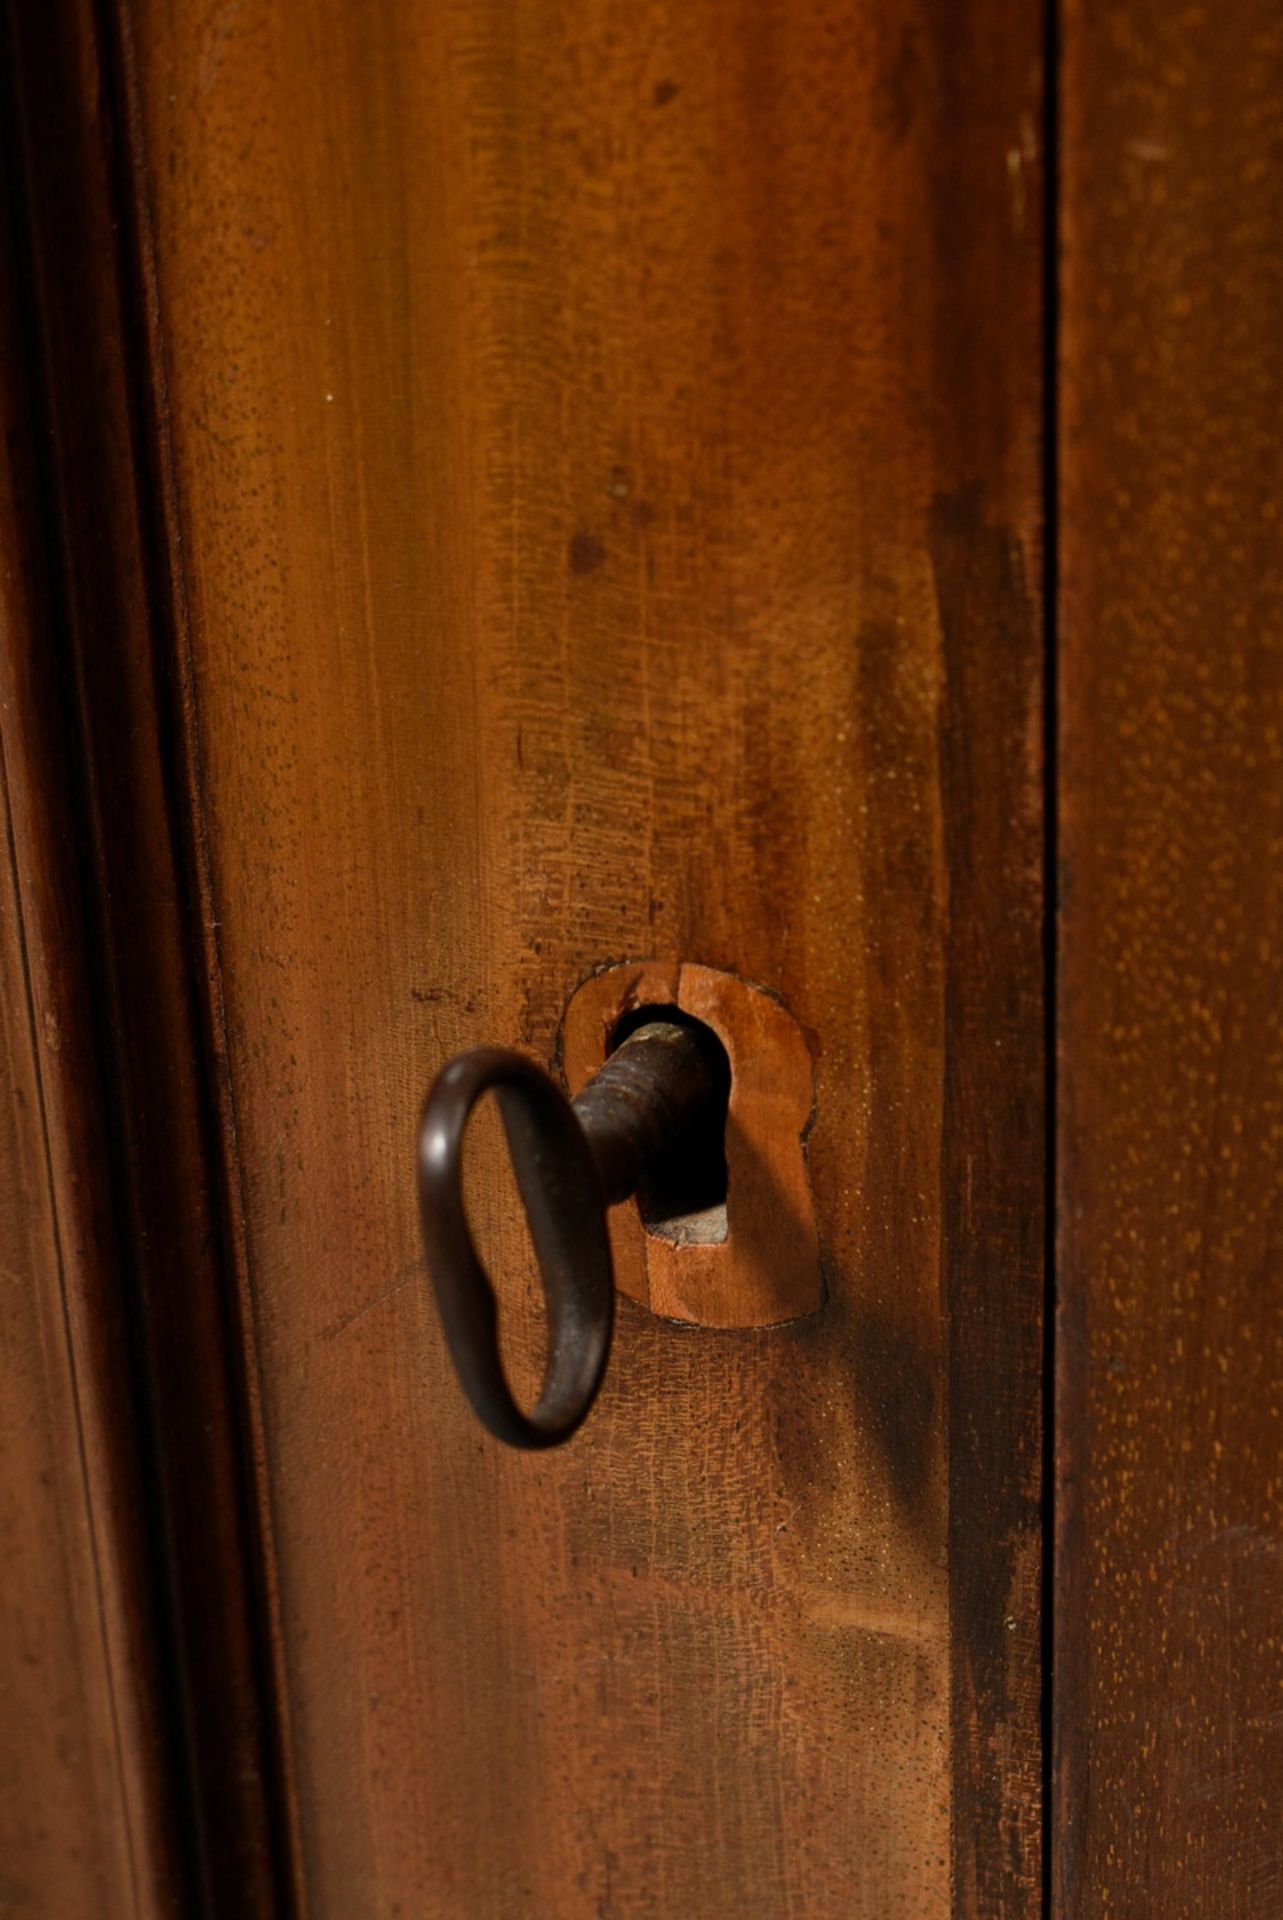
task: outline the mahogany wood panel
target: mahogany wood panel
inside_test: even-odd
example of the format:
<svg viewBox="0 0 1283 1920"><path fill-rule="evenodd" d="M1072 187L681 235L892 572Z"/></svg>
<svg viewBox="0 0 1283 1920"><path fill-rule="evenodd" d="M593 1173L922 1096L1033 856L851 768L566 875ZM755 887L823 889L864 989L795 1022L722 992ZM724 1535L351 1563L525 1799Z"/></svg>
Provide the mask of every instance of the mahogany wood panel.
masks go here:
<svg viewBox="0 0 1283 1920"><path fill-rule="evenodd" d="M154 409L149 446L164 514L193 846L207 915L211 1038L223 1079L229 1198L259 1408L261 1527L271 1543L299 1903L316 1916L807 1916L1033 1915L1038 1905L1040 1118L1040 19L989 0L695 4L131 4L119 9ZM513 1457L479 1431L453 1382L421 1278L412 1153L421 1090L448 1052L490 1038L548 1058L574 988L601 964L650 956L715 966L770 987L814 1038L817 1098L809 1161L829 1297L822 1313L785 1330L679 1330L626 1301L605 1394L583 1434L556 1456ZM533 1285L509 1195L480 1194L492 1259L513 1270L513 1307Z"/></svg>
<svg viewBox="0 0 1283 1920"><path fill-rule="evenodd" d="M1059 1538L1056 1589L1056 1911L1069 1915L1275 1916L1283 1903L1283 1094L1283 568L1278 541L1283 495L1283 20L1270 0L1205 10L1130 0L1090 7L1073 0L1065 28L1060 483L1061 814Z"/></svg>
<svg viewBox="0 0 1283 1920"><path fill-rule="evenodd" d="M95 1876L83 1910L102 1916L276 1912L270 1709L244 1490L240 1365L220 1256L214 1128L208 1122L189 906L156 592L166 578L139 451L147 421L136 304L142 296L124 181L117 57L90 7L5 8L1 129L5 216L2 317L4 617L0 662L0 727L27 996L7 1005L12 1035L29 1016L34 1056L14 1068L39 1088L40 1146L32 1147L33 1110L18 1116L25 1156L44 1154L47 1198L28 1176L29 1325L44 1329L43 1378L20 1344L15 1353L23 1445L13 1466L21 1551L30 1577L16 1604L48 1612L51 1647L70 1598L77 1644L44 1723L29 1687L4 1735L16 1742L18 1807L39 1803L46 1851L22 1854L8 1891L16 1912L73 1913L82 1871ZM64 1772L50 1775L36 1764L48 1738L65 1739ZM78 1660L87 1721L78 1736L68 1722ZM44 1483L39 1448L57 1445L59 1479ZM34 1536L42 1509L56 1524L47 1539Z"/></svg>
<svg viewBox="0 0 1283 1920"><path fill-rule="evenodd" d="M12 862L6 857L0 900L0 1569L0 1913L48 1915L50 1920L99 1920L98 1915L153 1911L136 1883L132 1847L142 1841L139 1875L145 1886L163 1878L162 1838L130 1817L131 1755L120 1752L121 1721L128 1723L131 1702L117 1706L114 1693L122 1678L110 1659L89 1486L84 1473L76 1382L65 1322L57 1231L52 1211L20 914ZM0 822L8 843L10 823L6 802Z"/></svg>
<svg viewBox="0 0 1283 1920"><path fill-rule="evenodd" d="M148 1550L138 1494L139 1458L102 1150L94 1026L86 996L85 950L63 705L51 664L54 565L41 483L42 438L32 400L33 372L21 293L30 271L14 211L20 204L7 86L0 163L0 831L4 843L0 887L0 1913L72 1920L171 1913L178 1885L172 1799L164 1778Z"/></svg>

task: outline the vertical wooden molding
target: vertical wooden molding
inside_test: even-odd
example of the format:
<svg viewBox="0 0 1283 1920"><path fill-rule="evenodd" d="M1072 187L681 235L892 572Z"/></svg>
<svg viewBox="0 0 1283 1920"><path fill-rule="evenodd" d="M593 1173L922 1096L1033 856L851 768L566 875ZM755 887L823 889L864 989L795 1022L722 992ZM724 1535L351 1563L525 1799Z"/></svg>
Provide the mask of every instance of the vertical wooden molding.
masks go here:
<svg viewBox="0 0 1283 1920"><path fill-rule="evenodd" d="M0 158L0 752L3 877L0 892L3 992L3 1336L0 1340L0 1418L4 1441L0 1652L1 1899L78 1920L118 1914L153 1920L177 1911L182 1881L165 1670L158 1653L156 1568L140 1489L144 1475L116 1212L104 1147L108 1125L75 797L76 746L59 669L57 594L40 425L30 402L40 385L27 326L30 260L17 235L24 207L11 139Z"/></svg>
<svg viewBox="0 0 1283 1920"><path fill-rule="evenodd" d="M23 378L39 409L24 480L43 491L32 565L53 577L49 602L7 638L5 671L20 694L5 718L5 746L42 1056L55 1213L75 1260L69 1275L69 1322L81 1396L93 1511L108 1563L120 1556L131 1584L104 1609L125 1639L114 1670L149 1731L126 1744L141 1911L278 1916L290 1903L271 1669L235 1287L229 1279L211 1052L201 1027L201 932L176 794L182 751L170 678L165 549L148 443L151 417L118 44L88 7L11 9L15 137L31 299Z"/></svg>

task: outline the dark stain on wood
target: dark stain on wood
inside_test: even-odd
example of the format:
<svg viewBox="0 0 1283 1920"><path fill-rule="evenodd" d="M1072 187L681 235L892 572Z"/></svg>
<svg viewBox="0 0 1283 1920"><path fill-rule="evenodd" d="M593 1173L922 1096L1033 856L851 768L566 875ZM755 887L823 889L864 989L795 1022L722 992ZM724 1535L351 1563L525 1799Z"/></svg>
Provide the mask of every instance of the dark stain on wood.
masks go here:
<svg viewBox="0 0 1283 1920"><path fill-rule="evenodd" d="M950 1325L950 1586L955 1638L954 1734L968 1746L969 1825L955 1834L955 1894L960 1912L1008 1912L1038 1878L1034 1841L1039 1779L1029 1756L1003 1732L1027 1711L1027 1662L1038 1637L1042 1485L1040 1432L1018 1399L996 1383L1036 1379L1041 1372L1044 1191L1042 1163L1026 1147L1043 1135L1045 1091L1038 1036L1043 1026L1043 928L1038 887L1019 883L1038 874L1042 861L1040 620L1019 544L1006 528L989 523L980 493L972 489L934 502L931 543L944 651L945 698L940 750L948 876L945 1105L943 1282ZM992 904L1006 885L1007 909L995 915ZM997 1063L1002 1071L1002 1097L993 1098Z"/></svg>
<svg viewBox="0 0 1283 1920"><path fill-rule="evenodd" d="M580 530L572 537L569 547L569 562L572 573L581 576L594 574L600 571L606 561L606 549L600 537L591 530Z"/></svg>

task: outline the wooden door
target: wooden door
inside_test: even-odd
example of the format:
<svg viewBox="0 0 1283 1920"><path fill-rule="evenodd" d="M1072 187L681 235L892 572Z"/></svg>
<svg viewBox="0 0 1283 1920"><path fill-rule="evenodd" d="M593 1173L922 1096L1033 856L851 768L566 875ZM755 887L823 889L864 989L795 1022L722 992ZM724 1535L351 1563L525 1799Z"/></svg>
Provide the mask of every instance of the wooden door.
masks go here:
<svg viewBox="0 0 1283 1920"><path fill-rule="evenodd" d="M1273 960L1278 660L1264 531L1280 495L1271 406L1276 37L1257 0L1233 0L1237 36L1121 0L1097 20L980 0L581 2L50 2L7 16L3 754L10 855L3 910L6 1445L20 1470L0 1519L17 1573L0 1613L10 1706L0 1798L0 1912L465 1920L923 1920L1272 1911L1278 1495L1268 1458L1279 1376ZM448 1055L488 1040L575 1075L574 996L642 962L656 981L701 968L765 992L814 1080L803 1173L819 1276L780 1325L676 1322L624 1293L605 1391L574 1441L536 1457L493 1442L460 1394L423 1277L413 1155L422 1092ZM528 1396L543 1352L541 1302L513 1191L482 1128L470 1199L503 1294L505 1357ZM1222 1211L1162 1198L1179 1159L1232 1180ZM1060 1203L1059 1318L1044 1330L1050 1179ZM1211 405L1191 405L1217 337L1233 345ZM1178 1738L1163 1715L1172 1646L1182 1666ZM1229 640L1214 670L1198 639L1223 609ZM1215 1079L1181 1078L1184 1032ZM1230 131L1241 71L1253 111Z"/></svg>
<svg viewBox="0 0 1283 1920"><path fill-rule="evenodd" d="M229 1312L249 1490L241 1569L258 1609L256 1746L274 1865L253 1884L316 1915L1033 1914L1038 1898L1041 1196L1040 23L989 4L852 8L347 5L71 9L57 64L26 16L14 31L53 108L82 125L119 225L68 237L39 165L43 122L23 125L43 321L69 379L95 285L117 312L134 439L113 565L143 552L143 598L100 629L81 605L75 651L153 661L155 683L80 716L103 785L126 738L161 769L160 792L120 792L108 839L163 821L177 870L181 924L149 930L184 962L200 1037L207 1157L172 1174L218 1188L216 1300ZM776 1329L679 1328L625 1302L606 1393L580 1438L540 1460L510 1455L482 1434L453 1382L421 1274L411 1156L420 1095L446 1054L490 1038L550 1060L573 991L604 963L648 959L712 966L774 994L805 1033L816 1080L807 1165L823 1263L823 1309ZM531 1287L512 1204L498 1187L481 1202L515 1315ZM87 500L66 529L73 560L105 539ZM532 1311L513 1330L513 1370L539 1337ZM195 1728L219 1675L193 1672Z"/></svg>

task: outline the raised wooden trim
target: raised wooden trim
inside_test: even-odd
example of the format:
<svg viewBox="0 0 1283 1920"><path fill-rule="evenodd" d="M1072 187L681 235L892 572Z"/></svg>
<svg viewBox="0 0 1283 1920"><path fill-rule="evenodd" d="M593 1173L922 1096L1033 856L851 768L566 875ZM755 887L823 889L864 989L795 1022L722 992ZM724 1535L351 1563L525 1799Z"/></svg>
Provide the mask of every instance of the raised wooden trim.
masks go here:
<svg viewBox="0 0 1283 1920"><path fill-rule="evenodd" d="M289 1907L268 1642L235 1291L227 1282L226 1213L218 1183L216 1068L200 1019L200 924L175 802L182 748L168 663L165 547L159 539L147 433L155 394L140 348L144 288L138 255L120 49L112 24L72 1L36 9L13 5L8 20L13 97L9 190L20 221L9 293L22 306L10 379L29 410L14 447L25 616L5 632L3 737L42 1083L54 1212L65 1257L70 1365L76 1371L87 1485L104 1570L103 1617L119 1712L132 1721L119 1746L139 1913L278 1915Z"/></svg>

